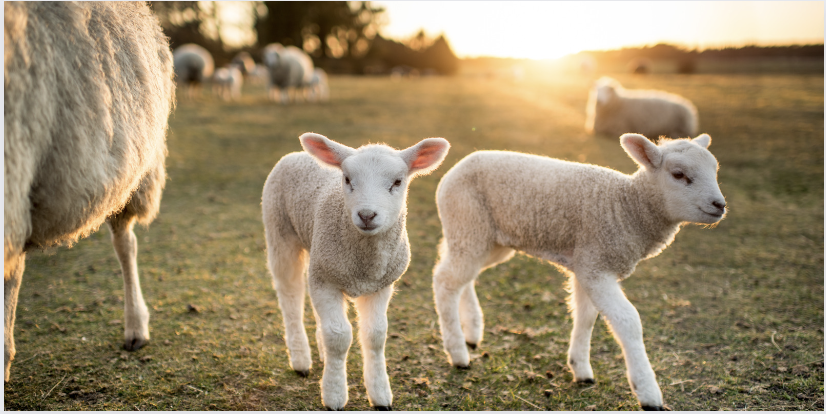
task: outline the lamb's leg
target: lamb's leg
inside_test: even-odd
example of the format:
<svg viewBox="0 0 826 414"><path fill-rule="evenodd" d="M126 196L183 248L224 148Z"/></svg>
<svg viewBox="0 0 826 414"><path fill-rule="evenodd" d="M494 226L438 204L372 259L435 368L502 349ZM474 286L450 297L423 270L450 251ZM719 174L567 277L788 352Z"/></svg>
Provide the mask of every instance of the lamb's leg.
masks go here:
<svg viewBox="0 0 826 414"><path fill-rule="evenodd" d="M387 309L394 287L391 285L374 294L360 297L355 300L355 305L358 313L359 323L359 339L362 351L364 370L364 381L368 396L371 405L379 409L391 409L393 397L387 373L384 351L388 325L387 318Z"/></svg>
<svg viewBox="0 0 826 414"><path fill-rule="evenodd" d="M616 339L622 347L627 369L627 374L631 388L635 393L643 409L662 409L663 405L662 395L653 370L647 356L643 340L641 321L638 312L625 296L615 275L600 273L587 273L579 272L576 276L583 290L588 296L598 311L604 315Z"/></svg>
<svg viewBox="0 0 826 414"><path fill-rule="evenodd" d="M137 350L144 346L150 339L149 328L149 312L143 297L140 285L137 262L138 244L133 229L136 220L131 210L128 208L107 221L111 232L114 249L121 265L124 283L124 306L125 334L124 349L131 351Z"/></svg>
<svg viewBox="0 0 826 414"><path fill-rule="evenodd" d="M590 344L593 326L598 314L597 310L573 274L569 280L571 291L570 305L573 318L573 327L568 355L568 365L574 376L574 381L585 383L594 383L594 377L590 361Z"/></svg>
<svg viewBox="0 0 826 414"><path fill-rule="evenodd" d="M13 333L19 290L21 283L25 265L25 253L12 255L4 264L4 329L4 381L8 383L10 376L10 364L14 357L16 352Z"/></svg>
<svg viewBox="0 0 826 414"><path fill-rule="evenodd" d="M452 364L459 368L465 369L469 367L469 355L464 334L461 326L459 310L461 293L477 276L481 267L481 263L476 263L472 260L460 259L447 252L440 262L435 266L433 280L434 296L444 347Z"/></svg>
<svg viewBox="0 0 826 414"><path fill-rule="evenodd" d="M310 346L303 321L304 313L305 287L306 251L298 247L289 245L286 241L275 242L268 241L268 250L269 266L273 279L273 284L276 291L285 329L285 337L292 369L301 376L308 376L312 363Z"/></svg>
<svg viewBox="0 0 826 414"><path fill-rule="evenodd" d="M323 340L322 327L321 323L319 322L319 318L317 313L313 307L314 316L316 323L316 336L317 346L320 360L323 364L324 358L325 353L323 345L324 344Z"/></svg>
<svg viewBox="0 0 826 414"><path fill-rule="evenodd" d="M459 314L461 324L466 344L472 349L476 349L483 339L484 318L475 289L475 280L464 286L460 295Z"/></svg>
<svg viewBox="0 0 826 414"><path fill-rule="evenodd" d="M321 383L322 403L329 409L337 410L343 408L348 400L348 390L346 376L346 359L352 340L352 327L347 317L347 305L343 293L333 288L312 283L312 272L311 272L310 295L314 308L318 316L318 322L322 327L322 340L324 344L324 366Z"/></svg>

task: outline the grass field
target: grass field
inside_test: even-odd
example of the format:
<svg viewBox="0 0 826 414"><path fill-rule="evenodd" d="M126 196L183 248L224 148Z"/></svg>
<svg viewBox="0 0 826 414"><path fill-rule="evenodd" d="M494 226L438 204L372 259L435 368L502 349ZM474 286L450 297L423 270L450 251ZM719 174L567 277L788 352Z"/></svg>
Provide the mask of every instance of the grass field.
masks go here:
<svg viewBox="0 0 826 414"><path fill-rule="evenodd" d="M4 393L6 410L321 410L320 375L311 311L306 318L315 365L308 378L299 378L289 367L280 312L267 268L260 205L262 184L274 164L286 153L301 150L297 136L311 130L354 147L370 142L383 142L401 149L432 135L447 138L453 146L443 166L430 176L416 179L410 186L408 228L413 258L391 302L386 354L396 410L634 410L639 408L626 380L621 351L601 320L593 333L592 356L596 385L576 386L565 364L571 321L565 305L564 276L549 265L523 255L481 274L477 289L486 317L486 337L467 372L452 369L443 353L432 296L431 275L441 231L433 195L439 179L457 161L476 149L507 149L602 165L630 174L636 167L619 146L618 137L589 136L582 131L589 78L552 76L517 83L469 77L412 79L394 82L388 78L332 77L332 102L321 105L302 104L284 107L267 102L263 92L248 85L242 102L226 104L205 96L199 102L181 101L170 120L168 181L159 217L149 228L137 228L142 288L151 312L151 343L133 354L122 350L123 290L119 267L105 228L70 249L30 253L20 295L16 328L17 356ZM710 149L720 161L719 183L731 211L715 229L687 226L660 256L641 263L623 287L642 317L646 349L668 405L678 410L823 410L824 387L824 232L824 111L822 75L658 75L635 77L617 77L628 88L661 88L689 97L699 109L702 129L713 137ZM360 350L355 340L348 359L349 409L369 410L362 378Z"/></svg>

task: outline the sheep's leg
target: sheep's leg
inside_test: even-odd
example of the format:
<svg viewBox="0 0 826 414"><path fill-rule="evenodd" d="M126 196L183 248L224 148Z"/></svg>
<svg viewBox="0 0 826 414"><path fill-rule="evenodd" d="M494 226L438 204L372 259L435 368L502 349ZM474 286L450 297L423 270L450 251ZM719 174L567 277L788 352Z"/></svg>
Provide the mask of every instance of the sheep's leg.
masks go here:
<svg viewBox="0 0 826 414"><path fill-rule="evenodd" d="M287 246L283 241L279 244L268 241L268 254L271 273L273 277L273 284L276 291L285 329L286 342L292 369L301 376L307 376L312 365L310 346L303 321L304 313L305 287L306 251L298 247Z"/></svg>
<svg viewBox="0 0 826 414"><path fill-rule="evenodd" d="M5 306L4 311L4 381L8 383L10 376L10 365L16 353L13 332L19 291L25 266L25 253L11 255L7 261L4 261L4 302Z"/></svg>
<svg viewBox="0 0 826 414"><path fill-rule="evenodd" d="M317 313L313 307L314 316L316 323L316 336L317 346L320 360L323 364L324 358L325 353L323 345L324 344L323 340L322 327L321 323L319 322L319 318Z"/></svg>
<svg viewBox="0 0 826 414"><path fill-rule="evenodd" d="M125 334L124 349L131 351L137 350L144 346L150 339L149 330L149 312L143 297L140 285L137 262L138 244L133 229L135 222L135 216L129 213L129 208L109 219L108 222L111 233L114 249L121 265L124 283L124 306Z"/></svg>
<svg viewBox="0 0 826 414"><path fill-rule="evenodd" d="M615 337L622 347L627 369L627 374L631 388L635 393L643 409L662 409L663 403L662 395L653 370L647 356L643 340L641 320L637 311L625 296L615 275L605 274L577 274L578 281L598 311L603 314Z"/></svg>
<svg viewBox="0 0 826 414"><path fill-rule="evenodd" d="M483 339L484 319L475 289L475 279L465 285L462 290L460 295L459 312L459 317L463 332L466 344L472 349L476 349Z"/></svg>
<svg viewBox="0 0 826 414"><path fill-rule="evenodd" d="M310 294L311 300L319 318L317 322L322 326L322 340L324 344L324 366L321 383L321 394L323 404L329 409L337 410L343 408L348 400L348 390L346 376L346 359L352 340L352 327L347 317L347 305L343 293L333 288L315 285L312 281L312 274L311 272Z"/></svg>
<svg viewBox="0 0 826 414"><path fill-rule="evenodd" d="M386 368L385 355L385 345L388 326L387 317L387 309L393 290L393 284L374 294L360 297L355 300L355 305L358 313L359 327L359 340L362 350L364 370L364 382L371 405L380 409L388 409L392 407L393 397Z"/></svg>
<svg viewBox="0 0 826 414"><path fill-rule="evenodd" d="M594 323L598 315L597 310L575 276L571 275L569 280L571 293L570 303L573 319L573 327L568 355L568 365L574 376L574 381L585 383L594 383L594 377L590 361L590 344Z"/></svg>
<svg viewBox="0 0 826 414"><path fill-rule="evenodd" d="M460 296L465 288L475 279L481 268L481 264L473 261L458 259L449 253L436 265L433 278L434 296L444 348L448 355L451 363L456 367L465 369L469 367L469 355L460 319Z"/></svg>

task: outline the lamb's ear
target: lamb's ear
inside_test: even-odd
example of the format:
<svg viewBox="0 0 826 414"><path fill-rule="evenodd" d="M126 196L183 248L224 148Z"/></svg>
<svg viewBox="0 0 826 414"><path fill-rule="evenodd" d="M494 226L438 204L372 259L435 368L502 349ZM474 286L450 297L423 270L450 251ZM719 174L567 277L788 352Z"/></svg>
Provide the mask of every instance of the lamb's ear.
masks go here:
<svg viewBox="0 0 826 414"><path fill-rule="evenodd" d="M654 144L643 135L626 133L620 137L621 145L623 148L634 161L641 166L648 169L655 169L659 168L662 162L662 153L659 147Z"/></svg>
<svg viewBox="0 0 826 414"><path fill-rule="evenodd" d="M331 166L340 168L342 161L355 153L355 149L346 146L335 142L321 135L313 133L304 133L299 138L302 146L305 151L322 163Z"/></svg>
<svg viewBox="0 0 826 414"><path fill-rule="evenodd" d="M704 148L708 148L710 145L711 141L711 137L707 134L704 133L693 139L691 141L699 145Z"/></svg>
<svg viewBox="0 0 826 414"><path fill-rule="evenodd" d="M400 152L400 157L407 163L409 170L408 174L412 177L428 174L437 168L444 159L448 152L450 145L448 141L442 138L428 138L421 141L417 144Z"/></svg>

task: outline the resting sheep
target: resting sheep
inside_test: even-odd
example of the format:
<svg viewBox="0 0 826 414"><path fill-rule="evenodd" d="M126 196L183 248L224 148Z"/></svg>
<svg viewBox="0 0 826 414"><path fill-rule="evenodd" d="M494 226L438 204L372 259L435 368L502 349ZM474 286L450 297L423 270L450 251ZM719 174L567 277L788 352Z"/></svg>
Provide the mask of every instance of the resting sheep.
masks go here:
<svg viewBox="0 0 826 414"><path fill-rule="evenodd" d="M152 12L144 3L70 2L16 3L7 1L4 5L4 84L5 128L4 203L5 381L9 379L10 363L15 354L13 331L17 301L27 251L54 245L69 245L97 230L106 221L111 231L113 244L123 271L125 312L125 349L136 350L149 340L149 314L140 289L137 265L137 239L132 229L136 221L146 225L156 217L165 181L166 132L168 115L174 104L173 64L168 42Z"/></svg>
<svg viewBox="0 0 826 414"><path fill-rule="evenodd" d="M218 96L227 101L240 99L241 95L241 90L243 83L243 76L241 71L238 66L233 64L229 66L217 69L213 77L213 89Z"/></svg>
<svg viewBox="0 0 826 414"><path fill-rule="evenodd" d="M314 68L313 75L307 87L308 91L308 100L312 102L316 102L318 101L325 102L329 101L329 91L328 76L324 70L320 68Z"/></svg>
<svg viewBox="0 0 826 414"><path fill-rule="evenodd" d="M184 88L185 94L188 98L192 98L200 91L200 87L208 80L212 77L214 69L214 62L212 56L206 49L196 44L185 44L175 49L173 55L176 81L178 85Z"/></svg>
<svg viewBox="0 0 826 414"><path fill-rule="evenodd" d="M306 85L309 85L312 79L314 66L311 58L302 50L293 46L284 47L276 42L265 47L263 54L263 61L269 68L268 87L268 94L271 100L275 100L278 93L281 104L286 104L290 101L289 92L293 91L295 101L299 100L297 94L304 94Z"/></svg>
<svg viewBox="0 0 826 414"><path fill-rule="evenodd" d="M654 138L661 136L673 138L682 138L696 136L698 128L698 117L696 107L685 98L661 91L651 90L626 90L614 79L603 77L596 82L590 93L586 109L586 121L585 128L587 132L604 134L610 136L618 136L625 133L637 133Z"/></svg>
<svg viewBox="0 0 826 414"><path fill-rule="evenodd" d="M629 176L607 168L512 152L482 151L471 153L445 174L437 189L437 203L444 236L440 246L440 260L435 267L433 277L435 300L444 346L451 363L459 368L469 365L468 345L473 349L481 343L483 332L483 318L474 285L480 271L511 259L517 250L553 263L569 276L571 297L569 302L574 322L567 362L577 382L594 382L589 359L591 331L598 313L602 313L623 350L631 387L643 408L662 409L662 395L646 354L639 315L623 293L620 282L631 274L639 261L655 256L671 243L683 223L715 224L726 214L725 201L716 182L718 163L707 149L711 140L705 133L694 139L662 140L657 146L641 135L625 134L620 139L622 147L640 167L637 172Z"/></svg>
<svg viewBox="0 0 826 414"><path fill-rule="evenodd" d="M303 323L305 272L308 268L309 292L317 326L316 335L320 357L324 364L321 386L322 402L329 409L342 409L347 402L346 359L352 339L352 328L347 317L348 300L355 304L359 320L359 336L364 364L364 380L370 404L377 408L391 408L392 396L384 356L387 327L386 310L393 291L393 284L408 268L410 252L406 228L406 199L408 185L413 178L431 172L442 162L449 148L448 142L440 138L430 138L400 152L385 145L369 145L353 149L311 132L299 137L305 152L287 154L277 163L269 175L263 188L262 205L269 267L283 317L291 367L302 376L308 375L311 364L310 348Z"/></svg>

